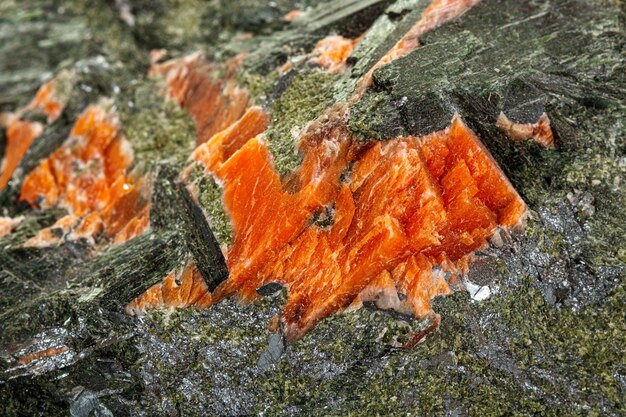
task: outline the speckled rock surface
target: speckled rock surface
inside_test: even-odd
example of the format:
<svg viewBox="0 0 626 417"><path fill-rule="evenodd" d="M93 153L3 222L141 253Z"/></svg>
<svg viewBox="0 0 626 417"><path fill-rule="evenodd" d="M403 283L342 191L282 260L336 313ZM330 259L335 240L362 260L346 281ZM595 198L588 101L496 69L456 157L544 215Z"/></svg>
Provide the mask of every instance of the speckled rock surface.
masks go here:
<svg viewBox="0 0 626 417"><path fill-rule="evenodd" d="M383 140L402 134L425 134L446 126L457 112L482 139L531 210L525 230L499 234L490 247L479 253L457 292L433 303L442 318L440 327L412 350L400 348L410 333L421 330L425 323L369 307L328 318L291 346L267 326L285 300L284 290L273 288L256 304L244 306L231 299L204 310L154 311L141 318L124 315L123 305L195 254L193 249L207 244L176 216L179 198L167 172L181 169L193 146L194 130L188 114L160 98L161 85L147 76L150 49L164 47L173 58L198 50L217 62L243 51L252 52L236 77L270 113L270 135L276 158L288 172L297 161L289 144L290 133L318 115L326 105L346 99L360 76L416 21L428 1L332 1L308 12L303 21L292 26L281 19L289 10L312 8L313 1L133 1L4 1L0 6L0 111L9 111L28 102L42 82L62 69L76 70L75 87L62 117L48 127L27 154L9 187L0 192L0 215L26 217L13 233L0 239L0 416L235 416L244 415L377 416L624 415L626 411L626 132L625 10L622 2L607 0L484 0L459 18L423 35L420 48L374 72L374 83L351 110L349 128L363 140ZM113 99L138 162L157 180L150 232L121 245L96 253L80 241L49 248L24 248L19 245L63 215L63 210L34 211L14 202L23 177L59 145L84 107L103 96ZM323 74L303 64L280 76L272 71L289 57L306 54L319 39L333 32L353 37L373 28L356 49L344 75ZM495 126L500 111L517 123L535 122L544 111L550 118L557 148L549 151L532 142L514 143ZM20 365L14 358L52 346L66 346L63 353ZM0 153L6 133L0 128Z"/></svg>

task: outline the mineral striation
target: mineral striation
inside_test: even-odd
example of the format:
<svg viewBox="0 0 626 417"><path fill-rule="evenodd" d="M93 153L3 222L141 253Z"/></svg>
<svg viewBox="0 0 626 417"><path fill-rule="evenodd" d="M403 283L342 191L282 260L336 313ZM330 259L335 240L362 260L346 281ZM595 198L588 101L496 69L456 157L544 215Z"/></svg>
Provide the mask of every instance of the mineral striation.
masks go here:
<svg viewBox="0 0 626 417"><path fill-rule="evenodd" d="M239 119L207 141L201 140L192 157L201 164L205 172L223 187L223 205L232 223L233 241L225 250L230 277L212 295L213 303L233 294L248 302L257 298L257 289L273 281L287 286L289 294L283 317L287 339L296 340L320 320L351 305L378 298L381 292L397 301L388 305L401 312L411 311L419 318L431 317L430 299L451 292L444 273L455 276L465 271L474 251L485 247L497 227L509 228L520 223L527 208L481 142L456 115L448 129L422 138L406 137L366 146L355 140L345 124L346 105L335 105L313 122L295 139L302 161L298 168L283 179L275 169L264 135L268 118L260 108L250 107ZM211 82L212 67L196 55L160 64L151 71L164 75L170 96L193 115L199 135L206 135L207 128L224 114L233 114L232 103L240 103L245 94L225 81ZM415 49L419 35L472 7L472 2L434 2L410 30L364 77L361 86L368 82L374 69ZM311 55L318 65L332 72L346 59L353 44L338 38L325 38L316 45ZM178 298L164 297L156 302L160 289L157 285L127 307L133 311L153 304L180 306ZM322 230L310 221L323 207L332 207L333 221L326 230ZM161 286L170 288L171 273Z"/></svg>
<svg viewBox="0 0 626 417"><path fill-rule="evenodd" d="M61 72L57 77L52 79L41 87L32 101L27 105L12 113L0 114L0 127L6 127L6 145L0 168L0 190L6 186L30 145L43 130L42 122L50 124L59 118L67 100L67 89L71 87L70 72ZM36 116L38 112L43 117L43 121L28 120L28 117Z"/></svg>
<svg viewBox="0 0 626 417"><path fill-rule="evenodd" d="M107 103L87 108L77 120L66 143L36 168L24 179L19 199L42 208L63 207L68 211L69 215L60 219L48 229L44 229L26 244L40 246L55 242L55 229L59 229L62 236L68 239L93 238L102 232L116 242L123 242L145 231L149 224L149 190L148 181L129 172L133 160L132 148L120 131L115 115L106 110Z"/></svg>

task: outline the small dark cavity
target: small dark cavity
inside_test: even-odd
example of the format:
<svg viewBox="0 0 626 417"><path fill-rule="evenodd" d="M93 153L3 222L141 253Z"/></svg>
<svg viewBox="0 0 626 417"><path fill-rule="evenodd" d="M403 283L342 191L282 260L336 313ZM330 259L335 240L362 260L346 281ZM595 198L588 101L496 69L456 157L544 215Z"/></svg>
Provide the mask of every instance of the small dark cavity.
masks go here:
<svg viewBox="0 0 626 417"><path fill-rule="evenodd" d="M284 286L279 283L275 282L271 282L269 283L264 285L256 290L259 295L263 297L271 297L276 295L282 291L283 287Z"/></svg>
<svg viewBox="0 0 626 417"><path fill-rule="evenodd" d="M334 220L334 212L335 214L334 203L326 206L314 213L312 221L313 225L321 229L329 229L332 227Z"/></svg>

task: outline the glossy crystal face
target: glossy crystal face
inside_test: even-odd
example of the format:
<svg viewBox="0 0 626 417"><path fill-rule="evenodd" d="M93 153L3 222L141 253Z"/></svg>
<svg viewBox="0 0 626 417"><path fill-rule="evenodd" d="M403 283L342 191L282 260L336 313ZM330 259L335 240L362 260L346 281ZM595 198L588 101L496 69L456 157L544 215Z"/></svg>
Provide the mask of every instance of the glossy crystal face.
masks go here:
<svg viewBox="0 0 626 417"><path fill-rule="evenodd" d="M249 107L241 118L197 147L191 158L211 180L220 185L222 205L231 225L232 240L223 247L230 275L208 299L183 301L182 305L207 305L232 295L251 302L258 297L257 289L275 281L286 286L289 294L282 317L287 337L297 339L324 317L352 306L357 307L366 301L374 301L379 307L393 309L423 318L436 315L430 307L430 299L451 292L450 281L466 270L474 251L484 248L497 227L510 228L521 221L526 211L526 206L476 135L456 116L447 129L422 137L398 137L381 142L356 140L345 125L347 107L339 105L329 109L295 138L302 162L296 170L283 177L276 171L265 133L269 124L268 115L259 107ZM194 115L196 122L210 112L200 106L201 64L175 61L158 66L169 81L169 94ZM169 305L164 301L171 286L164 283L156 286L128 306L135 312L149 306ZM314 221L322 210L327 214L322 226ZM192 189L187 173L183 176ZM212 98L204 103L220 102ZM185 73L188 81L180 78Z"/></svg>

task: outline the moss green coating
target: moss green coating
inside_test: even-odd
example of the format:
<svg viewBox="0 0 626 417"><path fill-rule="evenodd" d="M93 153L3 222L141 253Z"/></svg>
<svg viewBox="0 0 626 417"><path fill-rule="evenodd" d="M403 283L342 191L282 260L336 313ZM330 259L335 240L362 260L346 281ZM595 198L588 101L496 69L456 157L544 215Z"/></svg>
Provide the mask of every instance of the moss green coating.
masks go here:
<svg viewBox="0 0 626 417"><path fill-rule="evenodd" d="M273 87L279 77L278 71L274 71L264 76L254 72L247 71L240 67L236 74L236 80L238 84L247 88L252 99L258 105L266 105Z"/></svg>
<svg viewBox="0 0 626 417"><path fill-rule="evenodd" d="M463 291L435 303L443 318L440 328L422 344L410 351L395 347L420 326L378 311L365 309L336 316L325 321L299 342L287 348L287 355L261 376L256 367L263 343L269 334L262 324L277 307L276 301L238 307L229 303L204 312L189 310L152 317L148 332L158 337L166 350L176 353L183 345L201 353L206 345L220 360L208 360L203 356L188 356L183 376L180 368L172 369L165 357L150 354L149 362L157 375L165 380L193 375L197 388L206 395L188 401L180 384L159 388L174 404L182 402L194 410L219 408L220 398L208 395L226 380L237 382L239 388L253 393L252 401L241 396L230 405L235 409L279 415L298 413L308 415L406 415L407 411L423 415L446 415L453 409L470 416L525 415L529 413L544 415L587 415L591 412L610 414L623 410L621 385L614 375L621 374L620 361L626 352L620 342L626 335L626 324L613 318L622 314L626 295L623 286L617 287L602 304L586 308L577 313L569 309L558 310L548 305L529 277L523 277L517 286L488 301L476 304ZM228 325L251 315L264 317L243 326ZM332 410L323 408L330 397L333 402ZM580 369L580 363L588 364L590 368Z"/></svg>
<svg viewBox="0 0 626 417"><path fill-rule="evenodd" d="M301 157L298 152L296 141L298 133L305 127L307 123L319 116L330 105L332 98L331 86L335 76L319 71L313 71L296 75L290 85L280 97L273 102L270 108L270 125L267 132L267 137L276 168L283 175L292 171L301 163Z"/></svg>
<svg viewBox="0 0 626 417"><path fill-rule="evenodd" d="M207 218L209 224L215 236L222 247L227 247L232 241L233 235L232 226L230 219L223 206L222 189L211 176L205 174L201 166L195 165L189 180L192 185L198 192L198 202Z"/></svg>
<svg viewBox="0 0 626 417"><path fill-rule="evenodd" d="M120 96L116 100L122 128L125 135L130 142L134 153L135 164L141 166L149 172L155 164L165 161L175 162L179 164L184 163L194 146L195 142L195 125L189 113L182 109L170 100L164 99L165 93L161 83L143 79L138 82L128 86L128 91L121 92Z"/></svg>

